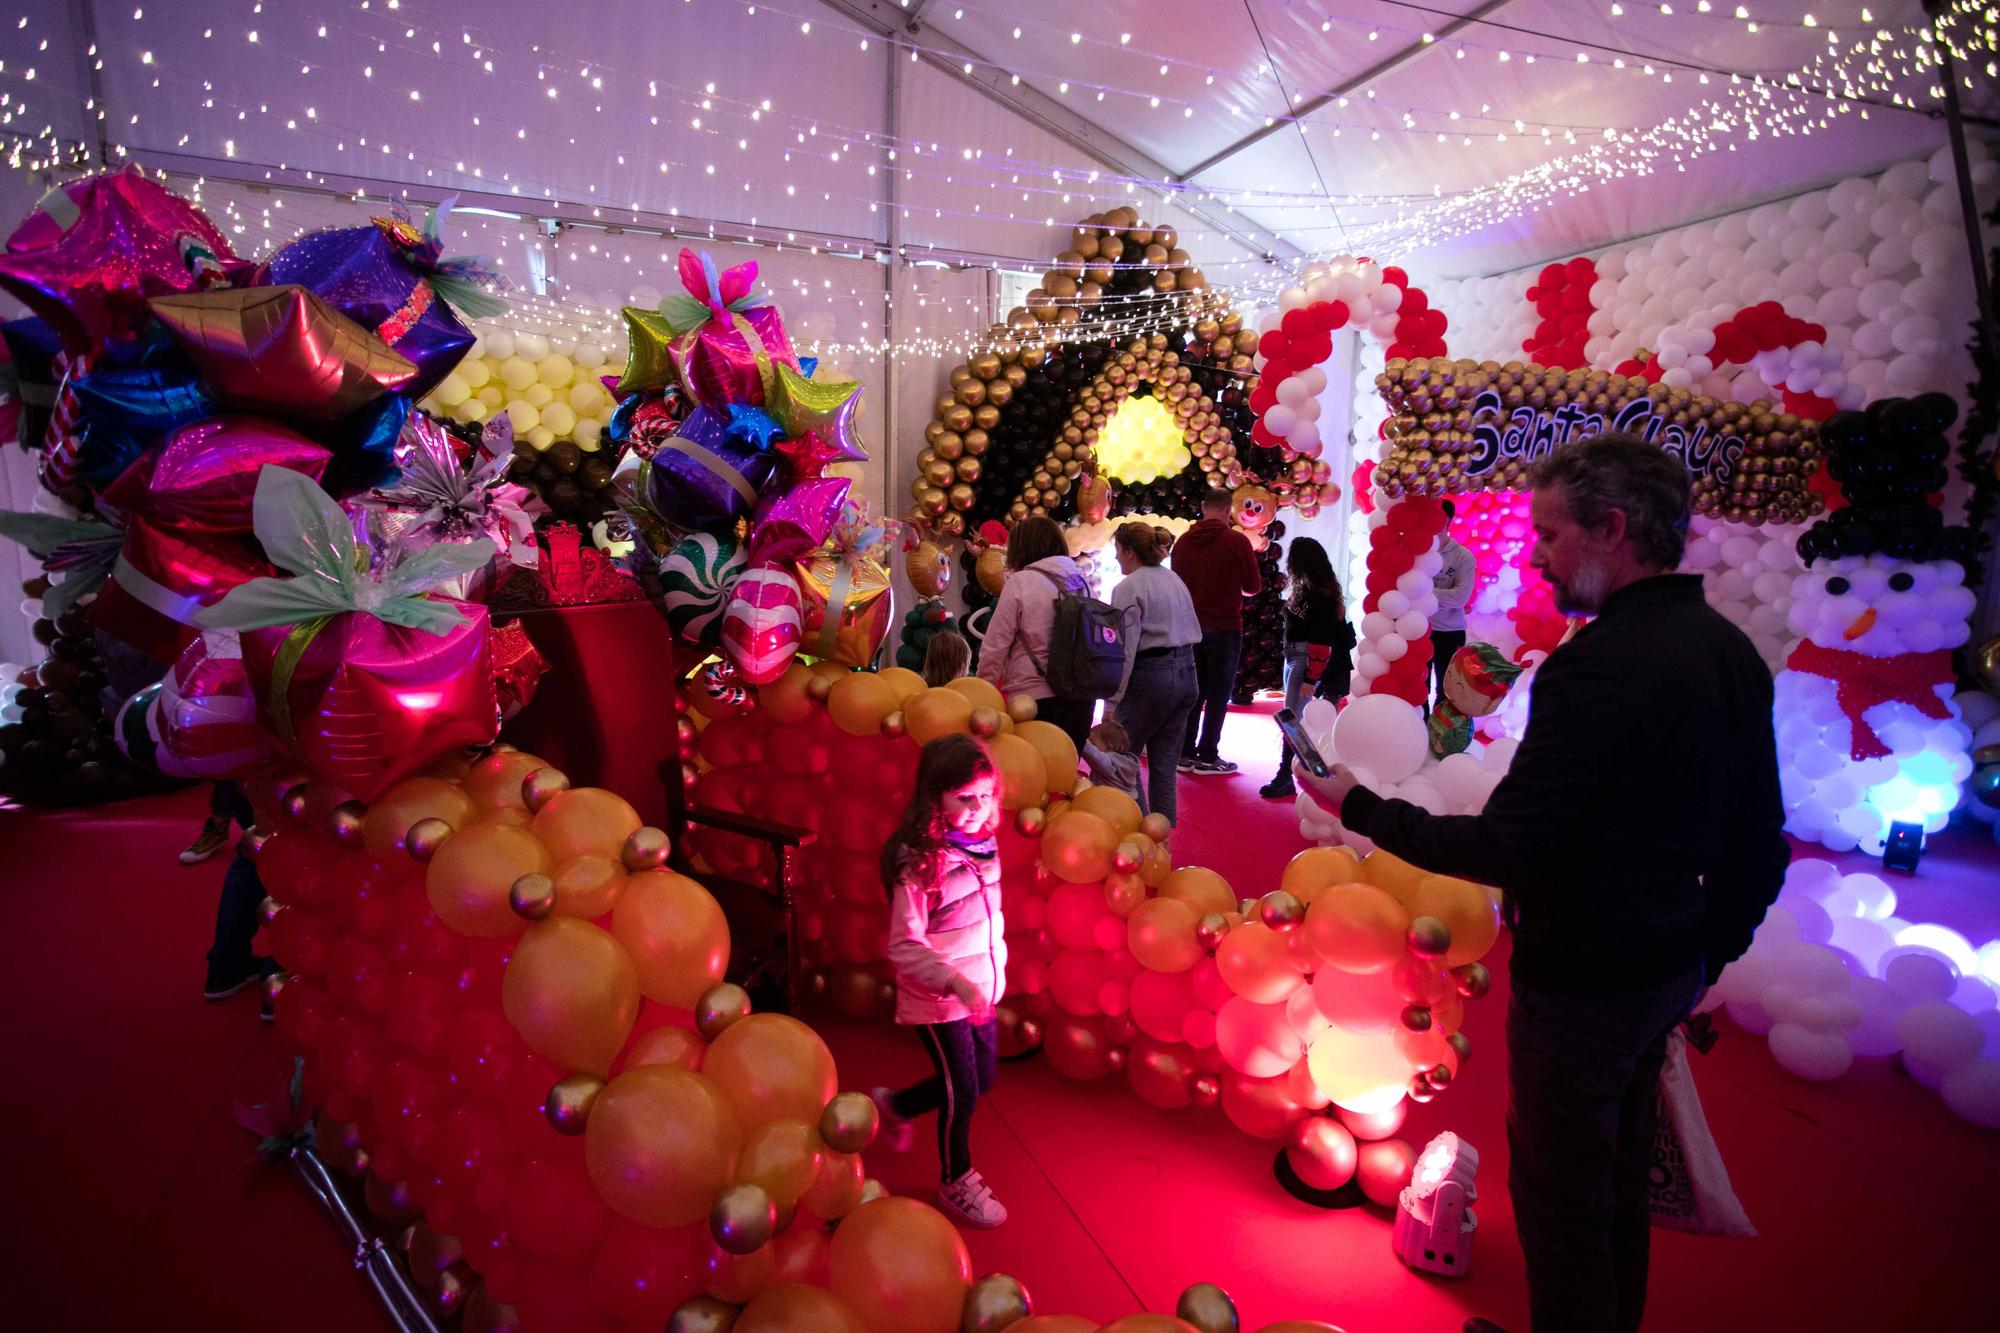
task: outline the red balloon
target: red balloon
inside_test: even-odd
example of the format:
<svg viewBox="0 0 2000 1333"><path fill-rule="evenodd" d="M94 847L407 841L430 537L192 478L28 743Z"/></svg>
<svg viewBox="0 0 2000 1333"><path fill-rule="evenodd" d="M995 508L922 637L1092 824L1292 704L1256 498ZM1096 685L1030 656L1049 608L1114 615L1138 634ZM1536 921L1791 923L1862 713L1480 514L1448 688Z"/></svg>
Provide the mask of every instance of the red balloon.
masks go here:
<svg viewBox="0 0 2000 1333"><path fill-rule="evenodd" d="M1365 1197L1382 1207L1395 1207L1400 1191L1409 1184L1416 1156L1412 1146L1399 1138L1362 1143L1357 1152L1356 1178Z"/></svg>
<svg viewBox="0 0 2000 1333"><path fill-rule="evenodd" d="M604 1236L614 1218L589 1180L580 1151L526 1159L513 1168L504 1211L511 1238L524 1252L559 1264L586 1262Z"/></svg>
<svg viewBox="0 0 2000 1333"><path fill-rule="evenodd" d="M661 1229L618 1218L590 1260L589 1277L592 1293L601 1309L635 1327L660 1327L682 1302L702 1291L707 1245L703 1227L691 1226Z"/></svg>

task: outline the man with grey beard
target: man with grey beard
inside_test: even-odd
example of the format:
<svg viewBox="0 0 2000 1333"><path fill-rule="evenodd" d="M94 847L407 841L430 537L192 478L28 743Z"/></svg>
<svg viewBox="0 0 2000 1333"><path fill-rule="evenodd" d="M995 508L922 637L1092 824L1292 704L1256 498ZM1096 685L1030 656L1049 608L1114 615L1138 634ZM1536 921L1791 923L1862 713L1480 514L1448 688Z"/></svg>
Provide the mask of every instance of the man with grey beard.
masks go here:
<svg viewBox="0 0 2000 1333"><path fill-rule="evenodd" d="M1630 435L1606 435L1563 449L1533 473L1534 564L1548 579L1565 614L1596 616L1537 669L1527 730L1509 770L1478 816L1441 817L1365 789L1339 764L1326 779L1296 768L1297 783L1348 828L1421 868L1502 888L1514 936L1508 1021L1510 1191L1525 1259L1534 1333L1632 1333L1641 1323L1648 1261L1648 1188L1658 1083L1668 1036L1726 965L1742 953L1781 885L1788 860L1771 718L1773 679L1748 638L1705 602L1699 576L1677 574L1690 512L1689 478L1677 459Z"/></svg>

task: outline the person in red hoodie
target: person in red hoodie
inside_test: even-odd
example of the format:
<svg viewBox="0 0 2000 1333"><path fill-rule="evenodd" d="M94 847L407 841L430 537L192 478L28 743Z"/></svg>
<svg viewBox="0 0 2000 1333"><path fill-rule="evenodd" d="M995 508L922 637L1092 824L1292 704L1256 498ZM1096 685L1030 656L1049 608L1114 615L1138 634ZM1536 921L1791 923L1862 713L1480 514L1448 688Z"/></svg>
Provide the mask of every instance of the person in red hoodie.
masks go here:
<svg viewBox="0 0 2000 1333"><path fill-rule="evenodd" d="M1219 757L1219 739L1236 680L1242 649L1242 602L1263 589L1257 559L1248 539L1230 526L1231 498L1227 490L1209 490L1203 501L1203 517L1174 544L1170 565L1190 592L1203 635L1195 651L1199 697L1188 719L1179 771L1201 774L1228 774L1238 766Z"/></svg>

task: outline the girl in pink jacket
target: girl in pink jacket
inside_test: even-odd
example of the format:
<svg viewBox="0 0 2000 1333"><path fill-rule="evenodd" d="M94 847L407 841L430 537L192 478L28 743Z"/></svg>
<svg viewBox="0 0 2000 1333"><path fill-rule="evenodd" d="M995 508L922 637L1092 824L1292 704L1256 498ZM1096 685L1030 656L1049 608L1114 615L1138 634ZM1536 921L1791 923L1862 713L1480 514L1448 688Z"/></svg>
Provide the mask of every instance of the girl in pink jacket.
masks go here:
<svg viewBox="0 0 2000 1333"><path fill-rule="evenodd" d="M983 1228L999 1226L1008 1216L969 1159L969 1126L978 1098L991 1088L997 1073L996 1005L1004 991L1007 958L995 837L1000 815L996 770L983 745L963 733L932 740L921 752L911 804L883 851L882 875L891 895L890 958L898 983L896 1022L916 1027L936 1070L932 1077L900 1091L873 1090L891 1148L908 1148L913 1118L936 1110L942 1175L941 1202L967 1224Z"/></svg>

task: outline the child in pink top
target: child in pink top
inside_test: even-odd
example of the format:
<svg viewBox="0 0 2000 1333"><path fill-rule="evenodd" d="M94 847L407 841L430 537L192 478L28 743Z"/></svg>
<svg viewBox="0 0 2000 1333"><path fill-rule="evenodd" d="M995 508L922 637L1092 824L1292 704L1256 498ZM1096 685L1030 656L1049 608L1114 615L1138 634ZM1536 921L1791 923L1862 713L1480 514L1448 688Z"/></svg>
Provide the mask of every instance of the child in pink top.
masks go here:
<svg viewBox="0 0 2000 1333"><path fill-rule="evenodd" d="M997 1073L997 1026L993 1008L1004 993L1006 952L995 835L1001 811L995 767L982 745L963 733L932 740L921 752L912 802L883 851L882 874L891 896L890 958L898 983L896 1022L916 1027L936 1070L932 1077L898 1092L878 1087L873 1094L893 1148L909 1146L912 1118L937 1111L943 1204L969 1225L990 1229L1008 1216L970 1160L969 1126L978 1098L991 1088Z"/></svg>

